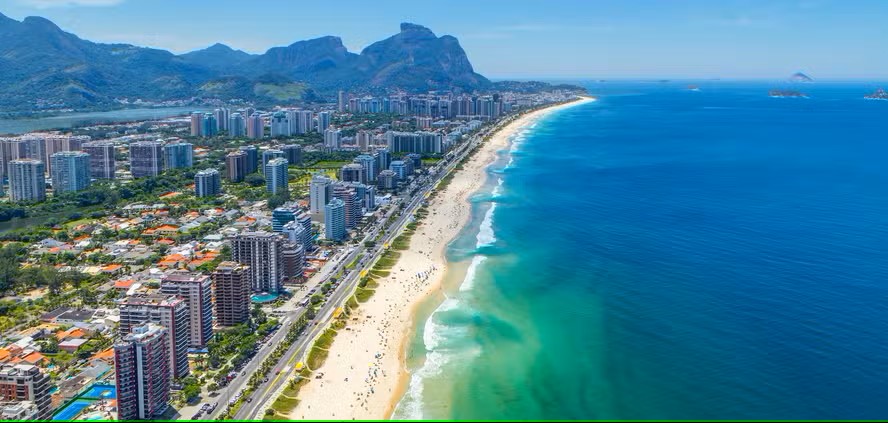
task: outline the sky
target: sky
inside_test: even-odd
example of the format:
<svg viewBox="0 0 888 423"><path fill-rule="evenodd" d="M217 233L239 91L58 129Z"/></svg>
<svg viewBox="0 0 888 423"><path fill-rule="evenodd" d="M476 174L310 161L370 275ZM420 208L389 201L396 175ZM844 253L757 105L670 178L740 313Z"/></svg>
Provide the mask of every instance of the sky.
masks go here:
<svg viewBox="0 0 888 423"><path fill-rule="evenodd" d="M0 0L0 13L19 20L32 15L47 17L65 30L96 42L119 42L161 48L180 54L220 42L251 53L261 53L269 48L324 35L339 35L350 51L358 52L369 44L397 33L400 21L426 25L438 35L451 34L459 39L476 71L492 78L596 79L601 78L785 78L798 70L818 79L888 79L888 0L577 0L449 0L442 2L387 0L375 1L259 0Z"/></svg>

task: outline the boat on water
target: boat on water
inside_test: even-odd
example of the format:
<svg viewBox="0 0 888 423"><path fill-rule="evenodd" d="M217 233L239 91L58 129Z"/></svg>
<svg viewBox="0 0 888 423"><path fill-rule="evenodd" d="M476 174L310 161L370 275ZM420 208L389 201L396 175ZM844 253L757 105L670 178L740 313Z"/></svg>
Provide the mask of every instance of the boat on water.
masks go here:
<svg viewBox="0 0 888 423"><path fill-rule="evenodd" d="M687 88L690 91L699 92L700 90L699 86L695 85L688 85Z"/></svg>
<svg viewBox="0 0 888 423"><path fill-rule="evenodd" d="M888 92L881 88L879 88L874 92L863 97L866 99L871 100L888 100Z"/></svg>

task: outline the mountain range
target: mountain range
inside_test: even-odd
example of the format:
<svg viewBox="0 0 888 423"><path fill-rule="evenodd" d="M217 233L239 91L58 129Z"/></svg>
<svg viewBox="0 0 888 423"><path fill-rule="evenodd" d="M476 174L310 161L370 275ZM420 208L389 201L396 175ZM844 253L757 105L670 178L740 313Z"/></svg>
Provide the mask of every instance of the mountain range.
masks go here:
<svg viewBox="0 0 888 423"><path fill-rule="evenodd" d="M484 91L497 86L475 71L455 36L437 36L427 27L403 22L398 33L368 46L359 54L348 51L339 37L327 36L272 48L261 54L250 54L219 43L201 50L179 55L164 50L123 44L107 44L91 42L64 31L46 18L30 17L18 21L0 14L0 106L7 110L33 110L43 108L102 108L116 105L115 99L158 101L198 97L228 99L237 98L261 103L314 101L334 98L336 90L343 89L358 92L382 92L396 88L416 93L429 90ZM509 82L529 89L537 85Z"/></svg>

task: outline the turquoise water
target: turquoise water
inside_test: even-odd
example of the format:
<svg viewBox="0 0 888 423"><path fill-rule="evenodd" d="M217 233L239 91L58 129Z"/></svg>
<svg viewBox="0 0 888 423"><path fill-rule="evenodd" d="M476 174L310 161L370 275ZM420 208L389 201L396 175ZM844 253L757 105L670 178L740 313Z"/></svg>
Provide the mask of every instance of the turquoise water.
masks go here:
<svg viewBox="0 0 888 423"><path fill-rule="evenodd" d="M447 259L469 270L451 286L443 303L432 304L428 321L419 325L409 351L410 385L394 417L477 419L873 419L888 416L888 236L887 103L862 100L872 85L818 83L803 86L810 99L769 99L767 83L707 82L695 93L678 84L615 83L589 86L600 101L557 112L521 132L490 168L488 185L473 198L473 220L449 248Z"/></svg>
<svg viewBox="0 0 888 423"><path fill-rule="evenodd" d="M84 409L96 402L95 400L81 399L77 399L72 402L66 407L52 417L52 420L71 420L75 417Z"/></svg>
<svg viewBox="0 0 888 423"><path fill-rule="evenodd" d="M94 385L88 390L79 397L84 398L90 398L99 399L103 398L108 399L116 399L116 386L112 385Z"/></svg>
<svg viewBox="0 0 888 423"><path fill-rule="evenodd" d="M277 299L279 295L277 294L269 294L255 294L251 295L251 301L258 303L264 303L271 302Z"/></svg>

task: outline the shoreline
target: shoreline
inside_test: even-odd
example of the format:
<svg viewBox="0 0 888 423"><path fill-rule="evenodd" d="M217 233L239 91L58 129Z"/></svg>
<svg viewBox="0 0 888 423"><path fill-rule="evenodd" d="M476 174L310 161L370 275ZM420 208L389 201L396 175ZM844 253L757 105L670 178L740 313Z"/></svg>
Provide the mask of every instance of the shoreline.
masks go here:
<svg viewBox="0 0 888 423"><path fill-rule="evenodd" d="M299 392L300 403L286 416L291 419L390 419L409 384L411 374L407 366L407 348L415 332L417 313L420 305L436 295L445 300L443 281L461 266L447 265L446 249L472 219L470 198L488 182L487 168L497 159L497 152L510 145L509 139L519 130L541 118L564 108L595 101L589 97L582 97L577 100L540 109L520 116L492 135L456 173L448 186L434 197L428 206L429 216L423 220L412 237L408 249L401 252L401 257L388 276L379 279L375 294L353 313L346 329L340 331L330 348L327 362L315 373L324 373L323 379L310 381Z"/></svg>

